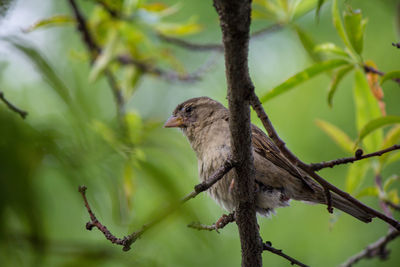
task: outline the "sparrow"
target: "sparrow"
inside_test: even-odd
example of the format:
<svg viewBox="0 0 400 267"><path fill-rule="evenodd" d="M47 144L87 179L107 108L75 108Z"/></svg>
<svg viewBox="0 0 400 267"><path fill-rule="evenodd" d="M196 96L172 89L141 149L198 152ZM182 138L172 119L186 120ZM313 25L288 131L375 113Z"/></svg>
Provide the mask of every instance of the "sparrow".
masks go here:
<svg viewBox="0 0 400 267"><path fill-rule="evenodd" d="M255 125L251 125L252 133L252 146L254 159L256 188L254 189L256 210L261 216L268 216L275 208L289 206L290 199L321 204L326 204L326 198L323 188L303 171L290 162L267 135ZM231 155L231 148L229 124L229 111L222 104L208 97L199 97L190 99L178 105L173 112L172 116L167 120L164 126L168 128L175 127L180 128L189 141L198 159L198 170L200 181L204 181L216 171ZM235 171L231 169L228 173L208 190L209 195L222 207L230 212L234 211L236 205L235 200L235 179L237 179ZM332 192L332 206L345 212L364 222L370 222L374 216L362 210L347 200Z"/></svg>

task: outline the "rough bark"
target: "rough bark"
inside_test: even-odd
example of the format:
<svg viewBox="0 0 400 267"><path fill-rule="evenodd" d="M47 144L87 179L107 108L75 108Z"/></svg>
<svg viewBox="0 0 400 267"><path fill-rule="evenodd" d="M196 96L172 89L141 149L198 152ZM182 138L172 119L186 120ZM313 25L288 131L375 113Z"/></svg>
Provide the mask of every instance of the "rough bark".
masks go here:
<svg viewBox="0 0 400 267"><path fill-rule="evenodd" d="M242 266L262 266L262 242L259 234L254 201L254 192L255 188L254 179L254 167L251 141L250 106L250 97L254 91L254 87L249 76L248 65L248 52L251 5L251 1L247 0L214 0L214 5L219 16L222 33L225 56L226 77L228 88L228 95L230 118L229 122L231 134L232 155L234 160L237 164L235 169L237 174L236 189L237 193L236 222L238 226L241 244L242 256Z"/></svg>

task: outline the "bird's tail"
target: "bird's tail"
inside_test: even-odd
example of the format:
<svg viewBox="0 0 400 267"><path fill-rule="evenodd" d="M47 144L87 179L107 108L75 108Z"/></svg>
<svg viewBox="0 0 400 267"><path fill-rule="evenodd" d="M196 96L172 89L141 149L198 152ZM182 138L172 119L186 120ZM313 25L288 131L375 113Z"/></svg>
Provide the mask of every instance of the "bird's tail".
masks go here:
<svg viewBox="0 0 400 267"><path fill-rule="evenodd" d="M332 193L332 203L333 207L338 209L349 214L350 215L366 223L369 223L375 216L363 210L351 202L338 195L334 193ZM327 203L325 199L323 203Z"/></svg>

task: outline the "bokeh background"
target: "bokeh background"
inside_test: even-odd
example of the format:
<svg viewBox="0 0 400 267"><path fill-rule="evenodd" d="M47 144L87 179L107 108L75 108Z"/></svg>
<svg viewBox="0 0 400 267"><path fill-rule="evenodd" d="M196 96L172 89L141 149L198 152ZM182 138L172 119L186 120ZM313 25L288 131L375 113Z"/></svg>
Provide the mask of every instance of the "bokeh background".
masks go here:
<svg viewBox="0 0 400 267"><path fill-rule="evenodd" d="M240 266L240 244L235 224L228 225L221 233L197 231L185 226L194 220L211 225L224 212L205 194L201 194L149 231L126 252L108 242L98 230L86 231L85 225L89 218L77 188L84 183L88 187L87 196L98 218L118 237L129 234L190 191L197 182L197 160L184 136L177 129L163 129L162 125L177 104L191 97L208 96L227 104L223 57L220 53L188 51L158 40L157 46L170 50L187 72L193 71L210 59L216 61L198 82L169 81L152 75L142 76L125 107L130 117L133 146L129 160L120 140L114 100L105 78L89 81L90 67L86 51L74 24L38 29L28 33L22 31L41 19L57 14L72 14L67 1L33 0L16 0L0 20L0 89L11 102L30 113L24 121L0 102L0 266ZM387 226L379 220L364 224L344 214L330 215L323 206L292 202L291 207L278 210L272 218L259 218L261 236L290 255L311 266L336 266L387 232ZM307 162L316 162L347 156L315 123L316 119L323 119L342 128L353 140L357 137L351 77L346 77L339 87L331 109L326 102L329 75L321 75L272 100L264 106L280 135L300 158ZM259 95L266 92L292 75L310 65L312 61L293 30L288 27L280 31L264 35L251 41L249 60L251 76ZM399 68L400 52L390 44L400 39L396 29L400 18L396 15L397 1L352 1L348 1L355 8L360 8L367 19L364 58L373 60L382 71ZM211 1L180 1L179 11L169 17L169 21L180 21L193 17L203 30L183 38L196 42L219 43L221 35L216 14ZM295 21L319 42L341 43L332 24L330 1L322 7L318 23L313 10ZM400 90L397 84L388 81L384 86L387 114L400 115ZM43 55L54 74L46 74L12 43L28 43ZM357 266L400 266L400 241L396 240L389 245L392 252L388 260L364 260ZM344 189L347 166L340 166L320 173L336 186ZM288 262L275 255L263 253L264 266L290 266ZM83 12L89 17L95 7L93 1L78 0ZM383 170L385 177L400 171L398 162ZM68 89L72 97L66 100L57 92L56 86ZM377 197L366 197L361 200L379 209ZM268 26L269 22L257 19L252 26L254 30ZM373 174L368 172L363 186L373 185ZM60 84L51 86L48 75L56 75ZM172 6L177 1L158 1ZM261 125L254 115L253 122Z"/></svg>

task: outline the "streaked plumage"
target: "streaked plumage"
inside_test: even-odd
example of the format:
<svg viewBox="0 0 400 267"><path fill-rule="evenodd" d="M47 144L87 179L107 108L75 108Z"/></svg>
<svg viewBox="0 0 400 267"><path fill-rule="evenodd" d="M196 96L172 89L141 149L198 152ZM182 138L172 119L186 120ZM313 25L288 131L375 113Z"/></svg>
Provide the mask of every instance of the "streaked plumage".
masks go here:
<svg viewBox="0 0 400 267"><path fill-rule="evenodd" d="M292 164L279 150L268 136L257 127L252 124L252 136L256 174L256 208L258 213L265 216L278 207L288 206L290 199L319 203L326 203L322 187ZM187 137L198 158L198 168L200 180L205 180L216 170L220 167L231 153L229 123L229 114L227 109L218 102L206 97L200 97L188 100L177 106L170 119L166 122L165 127L179 127ZM209 193L216 202L229 211L233 211L235 207L233 186L236 173L232 170L210 189ZM333 206L365 222L371 221L372 216L336 194L332 193Z"/></svg>

